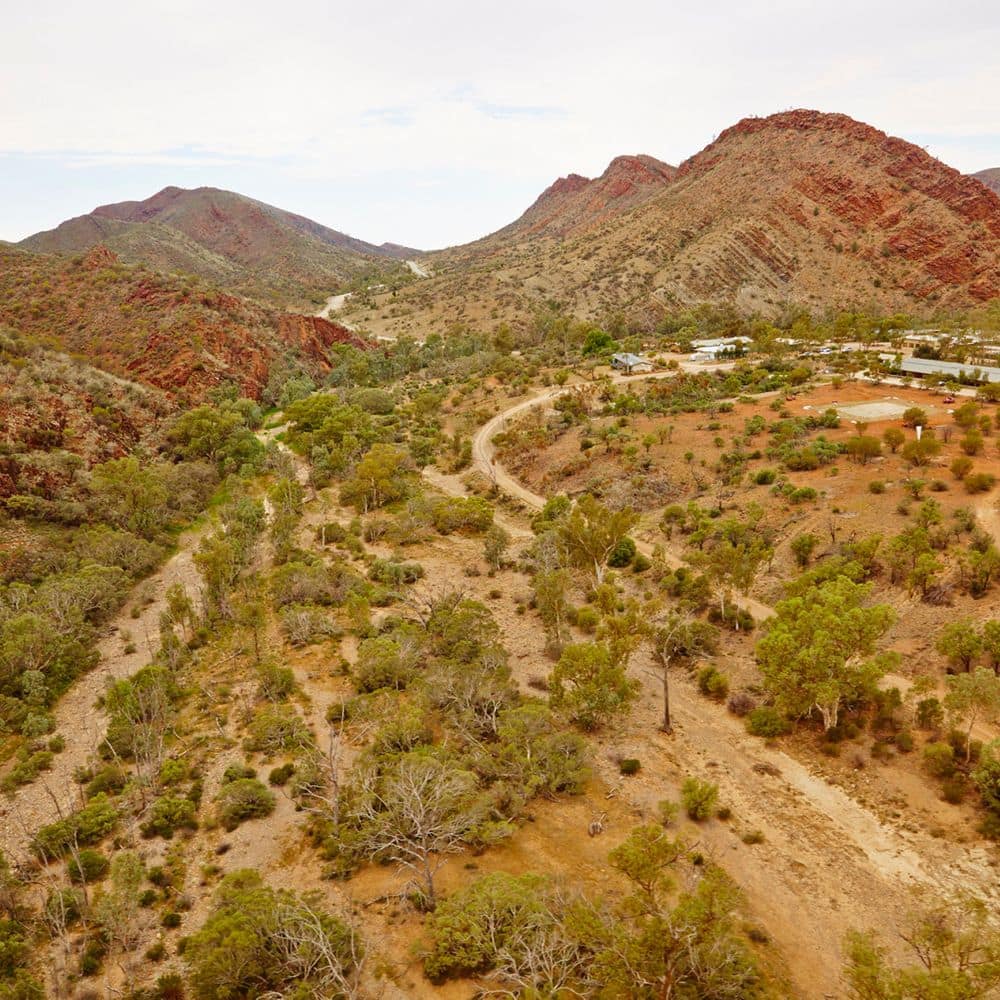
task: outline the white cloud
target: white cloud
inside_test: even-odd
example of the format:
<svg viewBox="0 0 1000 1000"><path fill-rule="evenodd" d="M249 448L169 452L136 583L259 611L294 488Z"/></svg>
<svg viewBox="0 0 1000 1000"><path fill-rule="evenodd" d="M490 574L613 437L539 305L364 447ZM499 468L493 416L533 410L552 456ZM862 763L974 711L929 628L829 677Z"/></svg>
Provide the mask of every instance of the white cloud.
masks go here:
<svg viewBox="0 0 1000 1000"><path fill-rule="evenodd" d="M935 146L966 171L1000 163L996 94L1000 91L1000 20L991 1L959 0L945 6L923 0L806 5L788 0L692 5L641 0L625 5L514 0L491 6L448 0L371 6L334 0L167 2L41 0L5 11L0 47L0 153L65 156L66 165L95 171L163 167L201 171L222 187L232 165L270 164L269 190L328 224L431 246L472 237L498 222L494 209L511 210L495 189L533 195L559 173L597 173L617 153L646 152L677 163L741 117L802 105L844 111L898 135L935 135ZM343 210L334 188L358 190L360 180L376 175L391 188L348 210L348 221L321 215L326 210ZM478 215L454 178L462 173L491 181L481 193ZM308 182L312 209L295 187ZM314 186L325 182L331 192L317 199ZM0 226L8 208L0 185ZM395 233L393 219L405 220L406 234ZM966 136L987 137L972 146Z"/></svg>

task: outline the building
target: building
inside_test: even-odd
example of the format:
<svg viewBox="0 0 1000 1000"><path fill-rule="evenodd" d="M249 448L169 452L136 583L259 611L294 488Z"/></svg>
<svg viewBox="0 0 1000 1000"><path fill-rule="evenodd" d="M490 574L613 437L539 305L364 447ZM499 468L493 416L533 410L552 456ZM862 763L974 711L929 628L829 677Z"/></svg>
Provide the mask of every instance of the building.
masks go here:
<svg viewBox="0 0 1000 1000"><path fill-rule="evenodd" d="M939 375L955 381L982 382L1000 382L1000 367L969 364L911 357L902 359L898 364L899 369L903 374L923 377L929 375ZM890 362L894 360L889 356Z"/></svg>
<svg viewBox="0 0 1000 1000"><path fill-rule="evenodd" d="M734 336L736 337L695 340L691 342L694 353L691 359L695 361L714 361L720 358L741 356L746 353L752 342L751 338L744 336Z"/></svg>
<svg viewBox="0 0 1000 1000"><path fill-rule="evenodd" d="M642 374L654 371L654 363L641 356L631 353L615 353L611 360L611 367L627 374Z"/></svg>

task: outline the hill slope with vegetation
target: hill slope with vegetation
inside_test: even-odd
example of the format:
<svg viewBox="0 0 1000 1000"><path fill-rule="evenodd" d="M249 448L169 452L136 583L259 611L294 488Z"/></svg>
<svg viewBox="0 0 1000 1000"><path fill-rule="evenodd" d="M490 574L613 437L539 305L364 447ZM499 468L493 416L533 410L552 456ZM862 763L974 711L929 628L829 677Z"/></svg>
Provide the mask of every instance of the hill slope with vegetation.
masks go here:
<svg viewBox="0 0 1000 1000"><path fill-rule="evenodd" d="M341 233L306 218L235 193L206 187L189 190L169 186L146 200L100 206L92 212L64 222L55 229L30 236L19 244L23 249L51 253L78 253L102 243L131 264L143 263L159 271L194 274L230 290L286 303L316 302L367 274L405 274L401 259L415 252L389 244L377 246Z"/></svg>
<svg viewBox="0 0 1000 1000"><path fill-rule="evenodd" d="M960 174L913 145L842 115L794 111L740 122L678 168L676 175L650 196L583 231L549 218L535 231L523 221L486 240L436 254L431 262L436 276L357 312L357 321L377 332L418 333L468 322L523 322L540 305L553 301L581 317L604 320L619 312L640 329L650 329L666 309L706 302L731 304L743 313L774 316L790 305L813 312L849 308L927 315L979 305L1000 295L1000 197L975 179ZM556 210L586 191L582 188L541 198Z"/></svg>
<svg viewBox="0 0 1000 1000"><path fill-rule="evenodd" d="M323 319L280 312L202 283L199 279L164 276L142 266L127 266L105 247L97 247L81 257L69 258L0 248L0 323L48 348L80 357L112 374L161 389L183 399L199 401L208 390L230 380L238 384L243 395L260 398L274 370L302 370L317 376L328 368L327 351L337 343L362 343L344 328Z"/></svg>

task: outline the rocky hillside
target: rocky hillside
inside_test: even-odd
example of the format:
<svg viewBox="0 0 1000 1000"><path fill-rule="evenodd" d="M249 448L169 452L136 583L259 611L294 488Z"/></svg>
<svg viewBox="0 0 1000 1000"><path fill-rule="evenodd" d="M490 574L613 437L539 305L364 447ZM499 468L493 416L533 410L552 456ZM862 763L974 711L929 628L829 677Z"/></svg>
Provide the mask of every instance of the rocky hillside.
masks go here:
<svg viewBox="0 0 1000 1000"><path fill-rule="evenodd" d="M665 309L708 301L733 303L746 313L774 314L790 302L818 311L848 307L927 314L970 307L1000 295L1000 197L911 144L842 115L802 110L740 121L686 163L651 196L589 227L579 225L579 205L598 182L568 178L551 188L522 219L493 238L436 255L430 260L437 277L405 291L379 312L360 318L376 331L406 332L483 319L526 320L537 303L554 299L579 314L599 318L618 311L648 323Z"/></svg>
<svg viewBox="0 0 1000 1000"><path fill-rule="evenodd" d="M519 219L479 244L487 245L506 240L543 235L565 237L585 231L603 222L611 221L625 212L659 194L676 177L677 169L650 156L638 155L616 157L600 177L591 180L576 173L560 178L547 188Z"/></svg>
<svg viewBox="0 0 1000 1000"><path fill-rule="evenodd" d="M25 249L41 252L78 253L99 244L107 246L128 263L144 263L160 271L196 274L229 290L270 298L284 303L322 298L370 270L400 270L399 261L415 252L392 244L376 246L326 227L311 220L231 192L211 188L185 189L169 186L148 199L101 206L90 213L67 221L53 230L30 236L19 245Z"/></svg>
<svg viewBox="0 0 1000 1000"><path fill-rule="evenodd" d="M166 391L175 397L198 401L212 387L226 381L238 382L244 394L258 399L274 366L305 369L318 376L327 367L326 350L336 343L364 344L346 329L323 319L280 312L198 282L161 275L145 267L125 265L106 247L96 247L83 256L71 258L0 248L0 324L47 348L81 358L114 375Z"/></svg>
<svg viewBox="0 0 1000 1000"><path fill-rule="evenodd" d="M990 168L978 172L972 175L974 177L982 183L996 192L1000 194L1000 167Z"/></svg>

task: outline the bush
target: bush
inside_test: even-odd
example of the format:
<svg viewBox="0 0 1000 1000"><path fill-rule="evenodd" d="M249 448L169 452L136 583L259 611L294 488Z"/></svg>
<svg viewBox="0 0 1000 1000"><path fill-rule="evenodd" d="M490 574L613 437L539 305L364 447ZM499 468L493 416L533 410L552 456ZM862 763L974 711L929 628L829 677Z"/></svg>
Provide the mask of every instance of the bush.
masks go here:
<svg viewBox="0 0 1000 1000"><path fill-rule="evenodd" d="M627 776L631 776L637 774L641 769L641 764L640 760L632 758L622 759L619 765L619 770L622 775Z"/></svg>
<svg viewBox="0 0 1000 1000"><path fill-rule="evenodd" d="M272 702L280 702L286 700L294 690L295 686L294 674L291 668L281 667L270 661L260 663L257 669L259 689L261 696Z"/></svg>
<svg viewBox="0 0 1000 1000"><path fill-rule="evenodd" d="M171 839L177 829L197 830L196 808L194 803L185 797L165 795L157 799L152 806L149 819L140 828L142 835L147 838L159 836L165 839Z"/></svg>
<svg viewBox="0 0 1000 1000"><path fill-rule="evenodd" d="M884 494L886 490L886 483L882 480L873 480L869 483L868 488L869 492L876 495Z"/></svg>
<svg viewBox="0 0 1000 1000"><path fill-rule="evenodd" d="M629 537L624 537L615 546L607 560L608 566L616 568L622 568L630 565L636 554L637 550L634 540Z"/></svg>
<svg viewBox="0 0 1000 1000"><path fill-rule="evenodd" d="M727 677L711 665L702 669L698 674L697 681L699 691L704 695L718 701L722 701L727 697L729 690L729 683Z"/></svg>
<svg viewBox="0 0 1000 1000"><path fill-rule="evenodd" d="M601 620L600 612L596 608L586 605L576 610L575 617L575 625L583 631L591 634L595 632Z"/></svg>
<svg viewBox="0 0 1000 1000"><path fill-rule="evenodd" d="M338 988L337 979L351 987L357 959L364 953L361 943L348 925L323 909L317 900L265 885L257 872L242 870L225 877L215 895L213 910L201 928L186 939L182 953L190 971L189 980L193 995L200 1000L223 998L278 996L303 999L310 997L339 997L348 995L348 989ZM305 928L311 932L311 940L300 947L288 947L292 934Z"/></svg>
<svg viewBox="0 0 1000 1000"><path fill-rule="evenodd" d="M541 876L530 874L515 876L503 873L493 873L477 879L442 902L428 920L428 928L432 944L424 962L424 971L432 982L439 983L449 978L474 976L492 970L501 950L515 951L551 919L545 896L546 882Z"/></svg>
<svg viewBox="0 0 1000 1000"><path fill-rule="evenodd" d="M724 616L717 604L709 609L708 617L710 622L723 626L735 631L751 632L755 627L755 621L749 612L730 603L726 605Z"/></svg>
<svg viewBox="0 0 1000 1000"><path fill-rule="evenodd" d="M964 775L956 774L944 779L942 783L942 798L950 804L957 805L964 801L968 791L968 782Z"/></svg>
<svg viewBox="0 0 1000 1000"><path fill-rule="evenodd" d="M964 478L963 483L967 492L973 494L987 492L993 488L997 479L993 474L979 472L981 473L971 473Z"/></svg>
<svg viewBox="0 0 1000 1000"><path fill-rule="evenodd" d="M217 814L220 824L228 831L234 830L243 822L250 819L268 816L275 808L275 797L262 782L254 778L240 778L222 786L217 797Z"/></svg>
<svg viewBox="0 0 1000 1000"><path fill-rule="evenodd" d="M978 789L984 806L996 815L1000 817L1000 741L993 741L983 748L978 764L972 774L972 779Z"/></svg>
<svg viewBox="0 0 1000 1000"><path fill-rule="evenodd" d="M759 470L754 476L754 483L757 485L772 485L776 479L776 474L775 470L768 468Z"/></svg>
<svg viewBox="0 0 1000 1000"><path fill-rule="evenodd" d="M76 882L92 883L100 879L107 873L110 864L108 859L100 852L90 849L83 849L69 859L67 866L68 872L71 881Z"/></svg>
<svg viewBox="0 0 1000 1000"><path fill-rule="evenodd" d="M688 817L695 821L701 821L710 817L716 808L718 797L718 785L692 777L688 777L684 782L681 789L681 803Z"/></svg>
<svg viewBox="0 0 1000 1000"><path fill-rule="evenodd" d="M955 772L955 752L950 744L943 742L934 742L925 746L923 753L923 764L928 773L937 778L943 779L950 778Z"/></svg>
<svg viewBox="0 0 1000 1000"><path fill-rule="evenodd" d="M313 739L304 721L290 705L268 705L258 710L249 727L248 735L244 742L244 749L250 752L256 751L268 754L312 747Z"/></svg>
<svg viewBox="0 0 1000 1000"><path fill-rule="evenodd" d="M268 783L273 786L280 787L285 785L295 773L295 766L291 761L271 770L268 776Z"/></svg>
<svg viewBox="0 0 1000 1000"><path fill-rule="evenodd" d="M159 778L160 784L164 786L173 786L183 781L187 778L189 770L187 762L181 759L175 758L170 758L163 762L160 769Z"/></svg>
<svg viewBox="0 0 1000 1000"><path fill-rule="evenodd" d="M225 784L245 778L256 778L256 772L254 768L246 764L236 763L227 766L224 771L221 777L220 784Z"/></svg>
<svg viewBox="0 0 1000 1000"><path fill-rule="evenodd" d="M753 735L768 738L773 738L786 735L791 731L791 725L786 716L773 707L769 706L761 706L750 711L746 716L748 732Z"/></svg>
<svg viewBox="0 0 1000 1000"><path fill-rule="evenodd" d="M416 582L423 578L425 569L417 562L399 562L391 560L376 559L369 569L369 578L373 581L391 587L398 587Z"/></svg>
<svg viewBox="0 0 1000 1000"><path fill-rule="evenodd" d="M95 796L80 810L40 829L33 839L32 848L37 855L44 859L60 857L75 843L79 846L89 846L98 842L111 832L117 823L118 815L114 804L102 793Z"/></svg>
<svg viewBox="0 0 1000 1000"><path fill-rule="evenodd" d="M756 701L750 693L745 691L739 691L732 694L729 698L727 704L728 710L733 714L739 717L744 717L756 707Z"/></svg>
<svg viewBox="0 0 1000 1000"><path fill-rule="evenodd" d="M423 643L421 638L404 627L399 629L397 634L384 635L363 640L358 647L357 661L353 670L355 685L360 693L368 693L383 689L403 690L413 680L424 661Z"/></svg>
<svg viewBox="0 0 1000 1000"><path fill-rule="evenodd" d="M944 710L939 700L935 697L930 697L918 701L916 712L916 722L919 728L930 731L939 730L944 722Z"/></svg>

